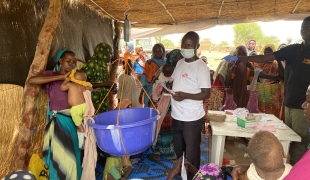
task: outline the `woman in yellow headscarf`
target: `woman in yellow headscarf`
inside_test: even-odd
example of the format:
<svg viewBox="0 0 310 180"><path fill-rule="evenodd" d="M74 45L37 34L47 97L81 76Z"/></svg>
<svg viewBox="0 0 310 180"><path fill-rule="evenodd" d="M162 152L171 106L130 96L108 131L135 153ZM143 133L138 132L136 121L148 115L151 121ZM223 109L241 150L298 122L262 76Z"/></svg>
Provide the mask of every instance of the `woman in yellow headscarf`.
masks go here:
<svg viewBox="0 0 310 180"><path fill-rule="evenodd" d="M277 76L278 74L278 64L276 60L273 60L275 61L264 63L253 63L254 68L255 67L258 67L263 70L263 71L269 75ZM268 44L266 45L265 45L260 54L260 55L264 55L272 53L276 51L275 46L272 44ZM268 81L270 80L264 80L264 82Z"/></svg>

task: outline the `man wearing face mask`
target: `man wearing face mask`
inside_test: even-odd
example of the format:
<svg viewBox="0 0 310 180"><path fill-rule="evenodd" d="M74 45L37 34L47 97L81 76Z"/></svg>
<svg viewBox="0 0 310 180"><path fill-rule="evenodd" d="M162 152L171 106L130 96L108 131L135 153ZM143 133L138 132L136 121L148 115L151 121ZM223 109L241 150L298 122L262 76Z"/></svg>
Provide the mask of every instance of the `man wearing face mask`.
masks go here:
<svg viewBox="0 0 310 180"><path fill-rule="evenodd" d="M178 158L182 157L184 151L186 159L198 169L200 165L200 148L202 123L205 112L203 106L203 100L209 99L210 95L211 82L210 81L210 73L209 69L202 60L198 58L196 54L199 47L199 35L195 32L191 31L186 33L182 39L181 54L184 58L180 60L177 64L172 76L174 80L172 90L176 93L172 95L171 103L172 111L171 116L173 117L172 126L174 145L175 152ZM194 175L188 172L188 179L192 179Z"/></svg>

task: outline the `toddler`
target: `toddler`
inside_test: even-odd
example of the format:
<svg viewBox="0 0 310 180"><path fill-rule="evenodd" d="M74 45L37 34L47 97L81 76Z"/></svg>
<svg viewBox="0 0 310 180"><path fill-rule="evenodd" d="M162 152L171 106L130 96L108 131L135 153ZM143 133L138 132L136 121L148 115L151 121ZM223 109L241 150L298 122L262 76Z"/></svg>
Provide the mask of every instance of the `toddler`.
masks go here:
<svg viewBox="0 0 310 180"><path fill-rule="evenodd" d="M106 164L105 164L103 180L126 180L132 171L132 166L130 162L129 157L128 158L124 157L120 157L110 156L111 157L107 157Z"/></svg>
<svg viewBox="0 0 310 180"><path fill-rule="evenodd" d="M247 150L252 163L247 171L247 179L252 180L282 180L290 171L292 167L291 165L282 162L285 156L283 148L280 142L275 135L270 132L266 131L259 131L253 136L249 142Z"/></svg>
<svg viewBox="0 0 310 180"><path fill-rule="evenodd" d="M156 102L158 101L161 95L162 89L163 91L162 83L170 83L174 80L173 79L171 76L174 70L174 66L167 64L165 64L162 68L162 72L160 74L158 78L153 85L152 96L153 101Z"/></svg>
<svg viewBox="0 0 310 180"><path fill-rule="evenodd" d="M86 90L91 90L92 92L92 84L88 82L86 82L87 78L86 74L82 71L78 70L72 70L70 77L66 77L61 86L60 85L60 90L63 91L68 91L68 103L71 107L70 112L72 119L75 124L77 128L77 132L79 143L79 148L82 149L84 144L84 129L82 123L84 117L83 117L86 110L86 105L83 93Z"/></svg>

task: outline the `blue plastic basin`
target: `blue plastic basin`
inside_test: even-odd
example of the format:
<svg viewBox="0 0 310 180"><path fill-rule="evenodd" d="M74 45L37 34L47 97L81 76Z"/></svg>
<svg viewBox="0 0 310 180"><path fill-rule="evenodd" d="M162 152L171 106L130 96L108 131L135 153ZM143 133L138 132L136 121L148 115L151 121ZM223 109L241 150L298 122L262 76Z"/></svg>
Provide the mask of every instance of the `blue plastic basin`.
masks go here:
<svg viewBox="0 0 310 180"><path fill-rule="evenodd" d="M128 109L124 109L120 110L119 119L119 126L115 126L118 113L118 110L115 110L102 113L94 117L95 125L89 122L88 125L92 127L94 131L96 137L97 143L100 149L114 156L118 156L133 155L138 154L144 151L150 147L154 141L155 137L156 127L156 121L160 117L155 109L149 108L132 108ZM125 148L124 150L123 145Z"/></svg>

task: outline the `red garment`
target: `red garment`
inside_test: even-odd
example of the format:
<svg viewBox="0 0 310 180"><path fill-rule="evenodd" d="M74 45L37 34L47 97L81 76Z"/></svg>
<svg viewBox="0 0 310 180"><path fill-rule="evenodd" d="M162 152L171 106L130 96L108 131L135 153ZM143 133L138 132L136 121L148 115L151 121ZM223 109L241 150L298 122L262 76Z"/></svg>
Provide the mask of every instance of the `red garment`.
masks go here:
<svg viewBox="0 0 310 180"><path fill-rule="evenodd" d="M219 87L223 87L220 81L219 76L218 74L216 77L216 78L213 83L212 86Z"/></svg>

